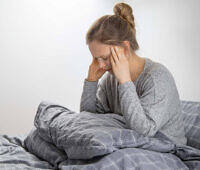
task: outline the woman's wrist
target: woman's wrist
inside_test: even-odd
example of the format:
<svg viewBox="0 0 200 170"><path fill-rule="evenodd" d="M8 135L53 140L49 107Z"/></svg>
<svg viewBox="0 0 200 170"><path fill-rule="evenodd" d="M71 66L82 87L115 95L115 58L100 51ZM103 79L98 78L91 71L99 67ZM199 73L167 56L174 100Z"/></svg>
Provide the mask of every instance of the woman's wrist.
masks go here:
<svg viewBox="0 0 200 170"><path fill-rule="evenodd" d="M86 81L95 82L99 80L94 79L86 78Z"/></svg>

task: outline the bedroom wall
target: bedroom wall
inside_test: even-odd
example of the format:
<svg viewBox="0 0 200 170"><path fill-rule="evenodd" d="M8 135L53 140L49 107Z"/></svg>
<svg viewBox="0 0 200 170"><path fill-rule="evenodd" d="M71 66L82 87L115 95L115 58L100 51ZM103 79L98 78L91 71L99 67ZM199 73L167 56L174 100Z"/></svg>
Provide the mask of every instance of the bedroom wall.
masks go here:
<svg viewBox="0 0 200 170"><path fill-rule="evenodd" d="M82 91L83 81L87 76L89 64L91 63L92 57L85 42L85 35L90 25L99 17L106 14L113 14L113 7L116 2L126 2L132 6L136 24L137 34L140 49L137 53L141 56L147 57L164 64L171 71L174 76L181 99L185 100L200 101L200 82L199 77L200 69L199 65L200 61L200 50L199 46L200 42L200 21L198 18L200 15L200 0L165 0L161 1L157 0L137 0L131 1L103 0L99 1L87 0L83 1L81 0L67 1L61 0L57 1L51 0L31 0L27 1L23 0L0 0L0 77L1 81L0 88L0 134L8 134L12 135L19 134L28 133L33 126L33 120L39 104L42 100L46 100L57 103L78 112L80 103L80 98Z"/></svg>

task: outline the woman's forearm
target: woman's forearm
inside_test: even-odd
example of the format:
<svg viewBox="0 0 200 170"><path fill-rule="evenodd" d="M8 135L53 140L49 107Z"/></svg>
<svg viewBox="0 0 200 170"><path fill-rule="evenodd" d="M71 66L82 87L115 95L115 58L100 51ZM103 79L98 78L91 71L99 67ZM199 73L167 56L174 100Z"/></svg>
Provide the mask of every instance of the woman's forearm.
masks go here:
<svg viewBox="0 0 200 170"><path fill-rule="evenodd" d="M85 111L91 112L95 113L96 111L96 97L97 87L98 81L90 81L87 79L84 80L83 91L81 96L80 105L80 112Z"/></svg>

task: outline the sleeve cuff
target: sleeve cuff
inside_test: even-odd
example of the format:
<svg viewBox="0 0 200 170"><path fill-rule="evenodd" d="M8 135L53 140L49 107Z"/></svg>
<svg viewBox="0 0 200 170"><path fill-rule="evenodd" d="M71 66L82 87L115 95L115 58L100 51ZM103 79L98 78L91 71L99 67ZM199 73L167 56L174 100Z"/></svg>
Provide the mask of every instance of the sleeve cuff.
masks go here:
<svg viewBox="0 0 200 170"><path fill-rule="evenodd" d="M84 83L84 85L87 86L97 86L98 82L99 81L87 81L85 78Z"/></svg>

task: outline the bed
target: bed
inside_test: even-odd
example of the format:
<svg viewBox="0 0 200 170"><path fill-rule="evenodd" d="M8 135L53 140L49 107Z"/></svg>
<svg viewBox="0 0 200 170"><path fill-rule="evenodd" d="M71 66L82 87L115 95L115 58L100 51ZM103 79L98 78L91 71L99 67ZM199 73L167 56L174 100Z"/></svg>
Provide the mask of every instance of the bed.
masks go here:
<svg viewBox="0 0 200 170"><path fill-rule="evenodd" d="M85 117L77 117L85 114L74 116L75 112L71 111L70 114L66 114L69 109L63 106L53 103L45 101L41 102L36 113L33 130L26 134L20 134L13 136L2 134L0 136L0 169L6 169L10 170L15 169L47 169L78 170L96 170L100 169L109 170L128 170L145 169L149 170L170 169L191 169L195 170L200 169L200 102L181 100L182 114L183 112L187 142L187 146L181 145L176 145L169 141L163 135L158 133L155 138L145 138L134 132L124 128L123 119L113 114L108 115L106 122L101 115L98 115L98 121L93 115L87 113ZM83 123L89 120L91 122L95 122L95 124L89 123L92 126L87 126ZM102 132L104 130L108 130L107 136L97 133L98 132ZM101 124L105 125L102 131L102 126L96 126ZM112 124L112 126L107 127L107 124ZM85 127L79 130L77 127ZM66 128L66 123L69 126ZM120 138L118 133L118 132L120 132Z"/></svg>

